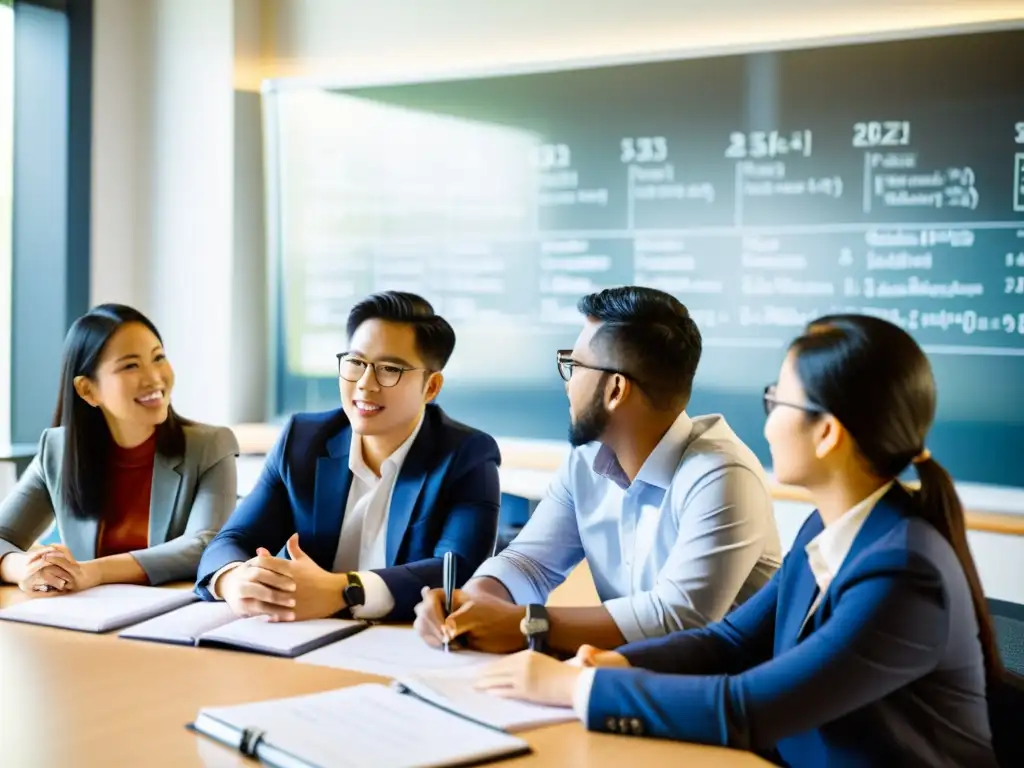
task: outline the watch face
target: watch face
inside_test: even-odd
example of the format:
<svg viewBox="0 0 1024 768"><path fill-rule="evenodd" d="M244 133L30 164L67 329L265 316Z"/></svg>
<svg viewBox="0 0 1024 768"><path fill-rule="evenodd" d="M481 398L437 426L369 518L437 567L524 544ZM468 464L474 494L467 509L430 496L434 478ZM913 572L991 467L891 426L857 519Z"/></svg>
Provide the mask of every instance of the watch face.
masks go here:
<svg viewBox="0 0 1024 768"><path fill-rule="evenodd" d="M532 619L524 619L521 622L520 627L522 634L527 635L527 636L547 631L548 627L548 623L546 620L534 618Z"/></svg>

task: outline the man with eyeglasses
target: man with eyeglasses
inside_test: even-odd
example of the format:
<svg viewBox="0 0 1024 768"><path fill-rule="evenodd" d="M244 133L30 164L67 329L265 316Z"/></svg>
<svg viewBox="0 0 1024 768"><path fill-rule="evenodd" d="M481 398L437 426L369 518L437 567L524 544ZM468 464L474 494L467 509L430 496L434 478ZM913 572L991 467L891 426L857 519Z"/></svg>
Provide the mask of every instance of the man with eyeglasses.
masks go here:
<svg viewBox="0 0 1024 768"><path fill-rule="evenodd" d="M266 615L278 622L342 615L365 619L411 620L422 589L442 586L443 557L451 551L463 582L493 550L500 506L499 451L493 437L449 419L433 401L443 386L442 370L455 348L455 331L424 299L411 293L387 292L370 296L352 308L347 321L348 350L338 355L341 409L292 416L267 460L260 479L207 548L198 567L197 593L206 600L224 599L239 616ZM288 557L274 556L284 545Z"/></svg>
<svg viewBox="0 0 1024 768"><path fill-rule="evenodd" d="M501 653L530 648L572 655L583 643L606 649L715 622L766 584L781 564L781 548L765 473L756 457L719 415L689 417L686 411L701 351L701 334L684 306L669 294L650 288L621 286L584 297L577 306L586 321L573 349L558 352L557 363L569 398L571 452L528 522L505 550L484 563L465 587L455 593L453 613L445 618L438 590L426 591L416 610L416 628L427 643L435 646L459 638L477 650ZM595 607L544 608L548 596L585 557L602 603Z"/></svg>

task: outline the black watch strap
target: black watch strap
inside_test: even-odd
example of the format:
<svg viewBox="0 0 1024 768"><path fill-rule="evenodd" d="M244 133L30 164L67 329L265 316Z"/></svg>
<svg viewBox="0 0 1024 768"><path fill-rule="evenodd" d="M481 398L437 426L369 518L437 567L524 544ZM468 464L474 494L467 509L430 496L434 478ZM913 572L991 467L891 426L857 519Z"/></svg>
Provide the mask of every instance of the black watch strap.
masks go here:
<svg viewBox="0 0 1024 768"><path fill-rule="evenodd" d="M343 590L343 596L348 609L365 604L365 589L358 573L352 572L346 574L348 584Z"/></svg>

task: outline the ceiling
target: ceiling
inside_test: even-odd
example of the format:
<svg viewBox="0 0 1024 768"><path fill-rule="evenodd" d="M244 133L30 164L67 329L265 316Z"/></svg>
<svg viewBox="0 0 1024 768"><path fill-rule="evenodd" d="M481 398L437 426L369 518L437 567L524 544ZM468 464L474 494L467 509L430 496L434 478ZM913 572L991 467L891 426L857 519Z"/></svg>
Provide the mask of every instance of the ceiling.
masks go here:
<svg viewBox="0 0 1024 768"><path fill-rule="evenodd" d="M889 34L904 35L919 31L1014 20L1024 24L1024 0L716 0L712 2L688 0L404 0L258 0L259 19L249 18L244 38L236 40L236 67L249 78L305 76L393 78L499 66L669 52L689 55Z"/></svg>

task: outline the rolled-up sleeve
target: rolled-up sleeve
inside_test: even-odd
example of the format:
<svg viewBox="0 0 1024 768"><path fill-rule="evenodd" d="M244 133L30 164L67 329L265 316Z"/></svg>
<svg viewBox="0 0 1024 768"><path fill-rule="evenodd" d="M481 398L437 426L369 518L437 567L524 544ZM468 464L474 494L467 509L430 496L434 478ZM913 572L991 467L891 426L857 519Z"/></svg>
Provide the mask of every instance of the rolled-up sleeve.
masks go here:
<svg viewBox="0 0 1024 768"><path fill-rule="evenodd" d="M716 469L703 476L684 499L679 518L678 536L652 590L609 600L603 603L627 642L634 642L685 629L698 628L719 620L732 608L763 554L774 522L771 497L762 479L746 466L731 465Z"/></svg>
<svg viewBox="0 0 1024 768"><path fill-rule="evenodd" d="M569 464L571 457L563 463L548 489L545 496L514 540L500 553L484 562L473 577L490 577L502 582L516 604L545 603L551 591L561 584L572 570L585 556L579 531L571 488Z"/></svg>

